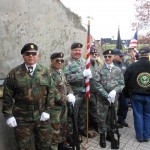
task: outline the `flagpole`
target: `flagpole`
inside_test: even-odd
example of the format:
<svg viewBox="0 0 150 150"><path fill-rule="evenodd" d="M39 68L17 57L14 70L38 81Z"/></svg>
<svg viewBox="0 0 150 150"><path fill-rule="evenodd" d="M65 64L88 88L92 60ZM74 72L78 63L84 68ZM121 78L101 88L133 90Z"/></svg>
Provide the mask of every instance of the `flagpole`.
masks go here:
<svg viewBox="0 0 150 150"><path fill-rule="evenodd" d="M88 138L89 124L89 107L90 93L90 78L88 77L87 76L85 80L86 88L86 95L87 109L87 144L88 142ZM88 27L87 42L87 48L86 63L86 69L90 69L90 45L91 47L90 42L90 17L86 17L88 18Z"/></svg>

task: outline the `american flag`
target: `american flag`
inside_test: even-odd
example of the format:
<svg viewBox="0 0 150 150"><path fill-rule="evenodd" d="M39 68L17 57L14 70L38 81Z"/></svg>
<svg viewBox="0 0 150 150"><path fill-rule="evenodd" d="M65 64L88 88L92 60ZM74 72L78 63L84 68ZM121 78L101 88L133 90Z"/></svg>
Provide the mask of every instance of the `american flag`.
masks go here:
<svg viewBox="0 0 150 150"><path fill-rule="evenodd" d="M87 41L87 49L86 62L86 69L90 69L90 46L91 48L90 41L90 22L88 19L88 28ZM86 99L89 100L90 98L90 81L89 77L86 77L85 81L86 87Z"/></svg>
<svg viewBox="0 0 150 150"><path fill-rule="evenodd" d="M137 43L138 37L137 39L138 35L137 37L138 33L138 31L136 29L136 31L133 38L131 40L129 46L129 48L134 48L135 51L137 51Z"/></svg>

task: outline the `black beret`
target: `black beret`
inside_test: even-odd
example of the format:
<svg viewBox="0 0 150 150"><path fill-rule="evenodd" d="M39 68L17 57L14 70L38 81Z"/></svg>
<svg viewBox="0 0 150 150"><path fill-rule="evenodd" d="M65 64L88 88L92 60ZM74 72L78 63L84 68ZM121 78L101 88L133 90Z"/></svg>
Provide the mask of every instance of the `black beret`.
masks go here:
<svg viewBox="0 0 150 150"><path fill-rule="evenodd" d="M71 49L80 48L82 48L84 46L80 43L74 43L71 45Z"/></svg>
<svg viewBox="0 0 150 150"><path fill-rule="evenodd" d="M65 57L63 56L65 55L61 52L59 53L53 53L50 57L50 59L61 58Z"/></svg>
<svg viewBox="0 0 150 150"><path fill-rule="evenodd" d="M114 51L110 49L106 50L103 52L103 55L114 55Z"/></svg>
<svg viewBox="0 0 150 150"><path fill-rule="evenodd" d="M146 54L150 53L150 49L147 47L143 47L139 50L139 54Z"/></svg>
<svg viewBox="0 0 150 150"><path fill-rule="evenodd" d="M91 53L98 53L97 49L95 47L91 47L90 52Z"/></svg>
<svg viewBox="0 0 150 150"><path fill-rule="evenodd" d="M29 44L25 44L21 51L21 55L22 54L27 51L30 50L34 50L38 51L38 49L37 45L36 45L33 43L27 43Z"/></svg>

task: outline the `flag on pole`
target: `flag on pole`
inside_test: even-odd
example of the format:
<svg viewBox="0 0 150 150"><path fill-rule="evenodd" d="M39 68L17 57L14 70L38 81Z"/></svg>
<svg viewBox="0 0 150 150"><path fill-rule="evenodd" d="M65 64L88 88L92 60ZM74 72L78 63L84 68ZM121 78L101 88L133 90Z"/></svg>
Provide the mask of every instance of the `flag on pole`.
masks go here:
<svg viewBox="0 0 150 150"><path fill-rule="evenodd" d="M90 22L88 19L88 28L87 41L87 49L86 62L86 69L90 69ZM90 98L90 81L89 77L86 77L85 81L86 87L86 99L89 100Z"/></svg>
<svg viewBox="0 0 150 150"><path fill-rule="evenodd" d="M129 48L134 48L134 49L137 53L137 45L138 35L138 31L136 29L136 31L133 38L131 40L129 46Z"/></svg>
<svg viewBox="0 0 150 150"><path fill-rule="evenodd" d="M118 33L117 40L116 49L117 49L121 50L122 48L122 43L120 33L119 27L118 29Z"/></svg>
<svg viewBox="0 0 150 150"><path fill-rule="evenodd" d="M127 49L129 45L129 43L127 39L124 44L124 48Z"/></svg>

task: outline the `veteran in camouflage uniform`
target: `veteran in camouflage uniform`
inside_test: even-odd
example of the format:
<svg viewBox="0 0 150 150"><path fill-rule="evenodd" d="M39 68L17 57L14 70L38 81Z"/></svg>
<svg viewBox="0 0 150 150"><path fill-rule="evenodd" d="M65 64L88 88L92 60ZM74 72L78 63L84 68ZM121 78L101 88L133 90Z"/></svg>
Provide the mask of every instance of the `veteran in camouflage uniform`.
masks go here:
<svg viewBox="0 0 150 150"><path fill-rule="evenodd" d="M2 111L6 119L7 125L14 128L18 150L30 150L33 136L34 136L35 140L35 146L36 150L50 150L50 125L49 121L51 108L54 106L54 96L55 87L52 79L51 78L49 70L43 66L37 63L38 58L38 54L39 54L37 45L33 43L28 43L22 48L21 53L24 59L24 63L11 70L8 74L7 78L5 79L4 86L4 91L3 104Z"/></svg>
<svg viewBox="0 0 150 150"><path fill-rule="evenodd" d="M74 95L70 93L73 93L71 88L67 82L66 78L62 70L64 62L63 58L64 56L65 55L61 52L57 53L54 53L50 56L51 62L50 68L51 76L54 81L55 85L58 90L58 91L60 94L60 96L55 98L55 106L51 111L51 129L52 139L51 150L56 150L60 149L61 150L65 149L65 150L69 149L73 149L72 148L68 143L66 139L67 129L67 102L69 99L67 98L71 95L73 96ZM69 96L68 95L69 93ZM75 97L74 98L75 100Z"/></svg>
<svg viewBox="0 0 150 150"><path fill-rule="evenodd" d="M71 57L67 59L65 65L64 69L63 69L65 74L67 78L67 80L70 84L74 93L76 100L74 108L76 112L76 120L78 120L78 124L79 132L81 135L85 136L87 135L86 126L86 106L85 89L85 76L89 76L91 75L91 71L90 70L86 71L88 70L85 71L86 64L86 60L82 57L81 56L82 46L84 46L80 43L73 43L71 47ZM87 72L84 74L83 76L83 72ZM89 133L89 137L91 136ZM71 132L70 134L72 134Z"/></svg>
<svg viewBox="0 0 150 150"><path fill-rule="evenodd" d="M98 75L97 72L97 71L101 69L102 65L103 64L99 63L98 58L98 52L96 48L95 47L91 47L90 52L90 67L92 74L92 78L90 80L90 94L89 109L89 118L90 126L96 130L97 132L98 130L99 118L97 112L97 100L99 96L98 93L98 91L100 87L100 85L98 85L98 84L95 79L96 79Z"/></svg>
<svg viewBox="0 0 150 150"><path fill-rule="evenodd" d="M113 64L114 52L111 50L107 50L103 52L105 62L102 68L99 72L99 77L97 80L103 87L106 93L107 91L108 96L109 97L105 98L98 99L97 103L98 107L98 114L100 119L100 123L98 128L100 133L100 146L103 148L107 147L106 146L105 134L107 131L107 134L106 139L110 141L110 131L109 133L110 127L110 118L109 109L110 103L114 103L117 112L117 102L118 94L121 92L124 85L123 78L120 68L114 65Z"/></svg>
<svg viewBox="0 0 150 150"><path fill-rule="evenodd" d="M122 68L121 69L123 73L123 75L128 66L132 64L135 60L135 55L134 48L128 48L128 52L127 53L124 57L122 61Z"/></svg>

